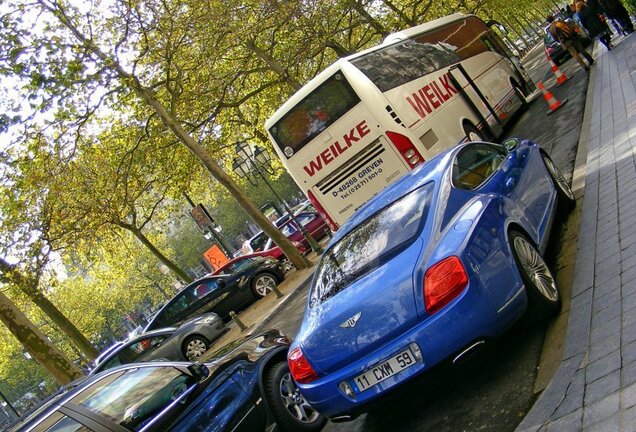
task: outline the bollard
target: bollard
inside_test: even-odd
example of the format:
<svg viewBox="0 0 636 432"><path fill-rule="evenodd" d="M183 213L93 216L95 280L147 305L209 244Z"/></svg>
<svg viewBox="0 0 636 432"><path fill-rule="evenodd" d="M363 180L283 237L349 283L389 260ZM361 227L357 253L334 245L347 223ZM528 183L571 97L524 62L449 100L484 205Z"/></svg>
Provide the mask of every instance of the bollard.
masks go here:
<svg viewBox="0 0 636 432"><path fill-rule="evenodd" d="M232 310L229 314L232 319L239 327L241 331L243 331L247 330L248 327L240 320L237 314L233 311Z"/></svg>
<svg viewBox="0 0 636 432"><path fill-rule="evenodd" d="M283 296L282 292L278 289L277 285L274 285L272 289L272 290L275 294L277 298L282 298Z"/></svg>

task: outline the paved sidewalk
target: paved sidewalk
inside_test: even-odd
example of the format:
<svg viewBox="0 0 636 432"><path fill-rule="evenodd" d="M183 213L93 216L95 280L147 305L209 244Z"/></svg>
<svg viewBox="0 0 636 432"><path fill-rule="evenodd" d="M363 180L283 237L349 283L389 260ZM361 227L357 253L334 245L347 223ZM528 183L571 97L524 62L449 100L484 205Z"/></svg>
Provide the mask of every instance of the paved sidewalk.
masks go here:
<svg viewBox="0 0 636 432"><path fill-rule="evenodd" d="M231 323L227 332L213 343L206 353L201 357L200 361L205 361L219 348L241 337L267 329L267 324L276 313L289 301L301 293L300 287L309 282L315 269L315 265L320 257L313 253L308 256L313 265L309 268L301 271L293 270L286 274L285 280L278 285L278 289L284 295L278 299L273 291L264 298L260 299L238 314L238 317L248 329L242 331L236 323Z"/></svg>
<svg viewBox="0 0 636 432"><path fill-rule="evenodd" d="M548 386L516 431L566 432L571 431L636 431L636 101L636 33L618 41L614 50L608 52L596 44L596 63L592 70L585 116L581 137L580 149L587 149L587 164L584 199L579 204L582 209L576 268L563 360Z"/></svg>

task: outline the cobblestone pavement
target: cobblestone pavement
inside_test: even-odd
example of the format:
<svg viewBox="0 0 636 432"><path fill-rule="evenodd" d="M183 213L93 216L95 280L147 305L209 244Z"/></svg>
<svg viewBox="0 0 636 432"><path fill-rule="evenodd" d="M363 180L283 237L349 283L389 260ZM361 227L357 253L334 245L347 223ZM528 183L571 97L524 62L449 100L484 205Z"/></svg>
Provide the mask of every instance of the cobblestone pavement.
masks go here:
<svg viewBox="0 0 636 432"><path fill-rule="evenodd" d="M592 70L586 110L580 144L587 149L587 164L576 267L563 360L551 382L518 428L518 432L535 431L636 431L636 131L636 35L618 40L614 51L596 47L596 63Z"/></svg>

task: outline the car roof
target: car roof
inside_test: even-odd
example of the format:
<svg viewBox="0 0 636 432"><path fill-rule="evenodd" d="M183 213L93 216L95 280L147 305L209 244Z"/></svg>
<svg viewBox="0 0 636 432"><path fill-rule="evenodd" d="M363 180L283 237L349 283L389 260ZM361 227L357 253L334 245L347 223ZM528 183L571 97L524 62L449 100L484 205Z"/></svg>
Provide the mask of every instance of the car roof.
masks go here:
<svg viewBox="0 0 636 432"><path fill-rule="evenodd" d="M184 291L189 288L207 281L220 280L226 280L228 276L223 274L214 275L209 274L192 282L185 287L166 302L154 315L148 322L144 329L144 330L148 328L161 313L165 308L172 304L173 300L177 297ZM150 331L145 331L141 334L146 334L150 333ZM160 331L166 328L157 329L154 331Z"/></svg>

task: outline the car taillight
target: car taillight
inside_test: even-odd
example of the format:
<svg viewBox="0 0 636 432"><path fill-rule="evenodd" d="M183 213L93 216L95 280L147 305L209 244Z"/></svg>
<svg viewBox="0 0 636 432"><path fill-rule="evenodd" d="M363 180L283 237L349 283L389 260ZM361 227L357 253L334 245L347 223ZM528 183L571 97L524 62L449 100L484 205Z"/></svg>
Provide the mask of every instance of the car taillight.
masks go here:
<svg viewBox="0 0 636 432"><path fill-rule="evenodd" d="M424 281L424 298L426 311L431 314L439 310L448 304L462 292L468 283L468 277L464 267L460 259L454 255L439 262L432 266L426 271Z"/></svg>
<svg viewBox="0 0 636 432"><path fill-rule="evenodd" d="M300 347L297 347L288 353L288 363L291 375L296 382L301 383L308 383L315 380L318 376L317 374L304 356Z"/></svg>
<svg viewBox="0 0 636 432"><path fill-rule="evenodd" d="M325 221L329 227L332 231L336 231L339 227L331 218L326 212L322 206L315 197L311 190L308 190L307 195L308 198L316 210Z"/></svg>
<svg viewBox="0 0 636 432"><path fill-rule="evenodd" d="M424 159L412 142L409 138L401 134L395 132L387 131L386 134L389 139L398 150L402 156L409 165L411 169L424 162Z"/></svg>

